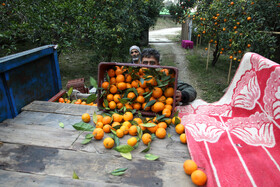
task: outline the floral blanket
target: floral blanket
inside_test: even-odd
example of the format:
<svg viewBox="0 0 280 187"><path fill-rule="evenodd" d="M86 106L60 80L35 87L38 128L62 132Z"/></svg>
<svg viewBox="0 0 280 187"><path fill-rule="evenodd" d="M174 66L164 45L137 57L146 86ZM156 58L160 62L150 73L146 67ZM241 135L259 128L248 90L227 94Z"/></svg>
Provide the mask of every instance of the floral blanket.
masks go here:
<svg viewBox="0 0 280 187"><path fill-rule="evenodd" d="M234 77L226 93L218 102L212 103L208 103L202 100L195 100L191 105L179 107L179 115L182 119L182 123L185 127L189 150L192 158L197 163L200 168L206 172L208 179L206 186L262 186L271 187L280 186L280 65L255 53L246 53L242 59Z"/></svg>

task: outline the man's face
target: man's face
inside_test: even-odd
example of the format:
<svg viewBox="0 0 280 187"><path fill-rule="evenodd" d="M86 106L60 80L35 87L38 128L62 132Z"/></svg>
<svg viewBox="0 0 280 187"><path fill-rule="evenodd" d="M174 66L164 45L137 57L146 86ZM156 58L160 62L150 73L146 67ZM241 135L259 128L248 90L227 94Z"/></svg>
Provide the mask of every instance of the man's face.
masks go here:
<svg viewBox="0 0 280 187"><path fill-rule="evenodd" d="M132 58L139 57L139 55L140 55L138 50L134 49L132 49L131 52L131 56Z"/></svg>
<svg viewBox="0 0 280 187"><path fill-rule="evenodd" d="M142 64L149 65L159 65L159 63L156 59L155 57L143 57L142 60Z"/></svg>

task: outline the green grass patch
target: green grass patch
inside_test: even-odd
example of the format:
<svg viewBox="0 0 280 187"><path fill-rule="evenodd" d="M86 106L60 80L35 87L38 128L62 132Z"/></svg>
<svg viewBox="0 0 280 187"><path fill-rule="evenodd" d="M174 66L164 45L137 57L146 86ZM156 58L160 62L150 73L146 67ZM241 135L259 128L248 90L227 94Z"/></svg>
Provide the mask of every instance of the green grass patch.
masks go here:
<svg viewBox="0 0 280 187"><path fill-rule="evenodd" d="M212 59L211 57L209 61L208 69L206 72L207 52L204 46L198 48L196 53L194 48L194 50L187 50L187 58L190 62L189 65L189 69L196 77L197 82L199 88L203 91L201 98L206 101L211 103L219 100L224 94L225 89L229 86L228 81L228 75L230 64L229 58L225 55L221 55L217 63L213 66L211 65ZM240 63L234 62L232 64L232 68L230 76L230 82L234 75L239 64ZM212 55L212 52L209 53Z"/></svg>

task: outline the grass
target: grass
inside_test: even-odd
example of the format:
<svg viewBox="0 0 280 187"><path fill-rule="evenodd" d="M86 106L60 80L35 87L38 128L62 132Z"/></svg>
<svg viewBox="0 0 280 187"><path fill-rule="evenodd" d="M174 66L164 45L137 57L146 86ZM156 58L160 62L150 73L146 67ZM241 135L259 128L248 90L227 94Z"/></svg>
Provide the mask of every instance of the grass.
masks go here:
<svg viewBox="0 0 280 187"><path fill-rule="evenodd" d="M190 61L189 65L189 69L195 77L197 81L198 87L202 90L202 94L201 98L206 101L211 103L219 100L224 94L225 89L228 87L228 75L230 63L228 56L222 55L214 67L211 65L212 59L211 57L209 61L208 69L206 72L207 52L205 50L205 46L200 46L195 52L195 46L193 50L187 50L186 54L186 58ZM232 68L230 76L230 81L235 73L239 63L235 62L232 63ZM212 55L212 50L209 54Z"/></svg>

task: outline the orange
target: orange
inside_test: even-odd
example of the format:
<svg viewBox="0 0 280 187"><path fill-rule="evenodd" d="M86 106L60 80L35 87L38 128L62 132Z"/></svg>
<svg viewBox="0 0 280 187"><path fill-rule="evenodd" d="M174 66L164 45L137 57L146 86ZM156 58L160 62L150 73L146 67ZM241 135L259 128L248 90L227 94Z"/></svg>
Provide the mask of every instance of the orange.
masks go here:
<svg viewBox="0 0 280 187"><path fill-rule="evenodd" d="M204 172L200 170L198 170L194 171L191 175L191 178L193 183L199 186L203 186L207 181L207 176Z"/></svg>
<svg viewBox="0 0 280 187"><path fill-rule="evenodd" d="M95 139L97 140L101 140L103 138L104 134L104 133L103 129L99 128L97 128L93 131L92 135L93 134Z"/></svg>
<svg viewBox="0 0 280 187"><path fill-rule="evenodd" d="M175 126L175 122L179 120L179 124L180 122L181 124L181 118L177 116L172 118L172 122ZM178 120L176 120L177 118Z"/></svg>
<svg viewBox="0 0 280 187"><path fill-rule="evenodd" d="M183 133L180 135L180 139L181 143L186 144L187 142L186 135L187 134Z"/></svg>
<svg viewBox="0 0 280 187"><path fill-rule="evenodd" d="M112 128L116 127L120 127L122 125L118 122L113 122L112 124Z"/></svg>
<svg viewBox="0 0 280 187"><path fill-rule="evenodd" d="M143 89L147 87L147 81L144 81L142 85L141 80L139 83L141 88Z"/></svg>
<svg viewBox="0 0 280 187"><path fill-rule="evenodd" d="M167 119L165 121L169 126L171 124L172 120L171 118Z"/></svg>
<svg viewBox="0 0 280 187"><path fill-rule="evenodd" d="M136 99L136 102L143 103L145 102L145 98L143 96L139 95Z"/></svg>
<svg viewBox="0 0 280 187"><path fill-rule="evenodd" d="M117 129L116 133L117 137L121 138L125 135L124 134L123 130L119 129Z"/></svg>
<svg viewBox="0 0 280 187"><path fill-rule="evenodd" d="M127 85L127 89L132 88L132 87L130 83L127 83L126 87Z"/></svg>
<svg viewBox="0 0 280 187"><path fill-rule="evenodd" d="M115 77L111 77L110 80L110 84L112 85L116 84L116 78Z"/></svg>
<svg viewBox="0 0 280 187"><path fill-rule="evenodd" d="M110 124L112 119L110 116L107 116L103 117L102 123L104 124L102 125Z"/></svg>
<svg viewBox="0 0 280 187"><path fill-rule="evenodd" d="M116 122L120 122L118 123L122 122L123 118L123 116L119 114L115 113L111 116L113 117L113 121Z"/></svg>
<svg viewBox="0 0 280 187"><path fill-rule="evenodd" d="M164 105L165 107L164 103L160 102L157 102L153 105L154 109L153 111L156 112L156 113L164 110Z"/></svg>
<svg viewBox="0 0 280 187"><path fill-rule="evenodd" d="M164 128L160 127L156 130L156 133L155 133L157 137L157 138L164 139L166 135L166 130Z"/></svg>
<svg viewBox="0 0 280 187"><path fill-rule="evenodd" d="M134 118L133 121L135 121L138 125L143 123L142 119L140 118Z"/></svg>
<svg viewBox="0 0 280 187"><path fill-rule="evenodd" d="M157 83L154 77L150 76L149 76L146 78L151 80L146 81L148 82L147 83L153 86L156 86L157 84ZM150 79L150 78L151 78L152 79Z"/></svg>
<svg viewBox="0 0 280 187"><path fill-rule="evenodd" d="M197 170L198 167L196 163L192 160L186 160L183 165L184 170L186 174L190 175L196 170Z"/></svg>
<svg viewBox="0 0 280 187"><path fill-rule="evenodd" d="M110 129L112 128L111 125L107 124L103 126L103 131L106 133L110 133L111 132Z"/></svg>
<svg viewBox="0 0 280 187"><path fill-rule="evenodd" d="M166 129L167 127L167 126L166 122L160 122L159 124L158 122L158 127L161 128L162 128Z"/></svg>
<svg viewBox="0 0 280 187"><path fill-rule="evenodd" d="M140 110L141 108L141 104L139 103L133 103L133 108L137 110Z"/></svg>
<svg viewBox="0 0 280 187"><path fill-rule="evenodd" d="M80 104L82 105L86 105L86 102L84 101Z"/></svg>
<svg viewBox="0 0 280 187"><path fill-rule="evenodd" d="M108 73L109 77L114 77L115 75L115 71L113 69L109 69L107 73Z"/></svg>
<svg viewBox="0 0 280 187"><path fill-rule="evenodd" d="M132 137L127 140L127 144L131 146L135 146L137 143L137 138L136 137Z"/></svg>
<svg viewBox="0 0 280 187"><path fill-rule="evenodd" d="M147 86L147 88L145 88L145 92L150 92L150 90Z"/></svg>
<svg viewBox="0 0 280 187"><path fill-rule="evenodd" d="M156 100L154 97L151 97L149 100L149 101Z"/></svg>
<svg viewBox="0 0 280 187"><path fill-rule="evenodd" d="M155 123L152 123L156 125L152 127L147 127L147 128L151 133L155 133L158 127Z"/></svg>
<svg viewBox="0 0 280 187"><path fill-rule="evenodd" d="M136 125L132 125L129 129L129 134L132 136L136 136L137 134L137 129Z"/></svg>
<svg viewBox="0 0 280 187"><path fill-rule="evenodd" d="M166 99L166 104L168 105L172 105L173 103L173 98L170 97Z"/></svg>
<svg viewBox="0 0 280 187"><path fill-rule="evenodd" d="M165 117L170 117L171 113L171 110L167 108L164 108L162 112L163 115L165 115Z"/></svg>
<svg viewBox="0 0 280 187"><path fill-rule="evenodd" d="M121 125L125 126L129 129L131 127L131 123L128 121L126 121Z"/></svg>
<svg viewBox="0 0 280 187"><path fill-rule="evenodd" d="M102 122L103 118L103 116L101 115L97 115L97 122Z"/></svg>
<svg viewBox="0 0 280 187"><path fill-rule="evenodd" d="M119 94L115 94L113 97L113 99L115 103L119 103L120 101L118 100L122 98L121 97Z"/></svg>
<svg viewBox="0 0 280 187"><path fill-rule="evenodd" d="M126 109L131 109L132 110L133 109L132 105L131 105L127 103L125 105Z"/></svg>
<svg viewBox="0 0 280 187"><path fill-rule="evenodd" d="M123 117L125 121L129 121L133 119L133 114L130 112L126 112L123 116Z"/></svg>
<svg viewBox="0 0 280 187"><path fill-rule="evenodd" d="M164 95L167 97L172 97L174 94L174 89L172 87L168 87L164 92Z"/></svg>
<svg viewBox="0 0 280 187"><path fill-rule="evenodd" d="M169 109L171 112L173 107L170 105L165 105L165 109Z"/></svg>
<svg viewBox="0 0 280 187"><path fill-rule="evenodd" d="M131 75L127 74L125 76L125 82L129 83L133 80L132 79Z"/></svg>
<svg viewBox="0 0 280 187"><path fill-rule="evenodd" d="M163 72L167 75L169 75L169 70L167 69L163 69L159 72Z"/></svg>
<svg viewBox="0 0 280 187"><path fill-rule="evenodd" d="M127 88L127 84L125 82L121 82L117 84L118 89L121 90L125 90Z"/></svg>
<svg viewBox="0 0 280 187"><path fill-rule="evenodd" d="M149 111L150 109L150 107L146 107L146 109L145 106L147 103L143 103L142 105L142 109L144 109L145 107L145 111Z"/></svg>
<svg viewBox="0 0 280 187"><path fill-rule="evenodd" d="M164 96L160 96L162 97L158 98L158 101L165 103L166 101L166 97Z"/></svg>
<svg viewBox="0 0 280 187"><path fill-rule="evenodd" d="M147 129L144 125L143 127L143 123L142 123L138 125L138 127L139 125L143 132L144 131Z"/></svg>
<svg viewBox="0 0 280 187"><path fill-rule="evenodd" d="M119 102L118 104L117 102L117 108L120 109L123 107L123 104Z"/></svg>
<svg viewBox="0 0 280 187"><path fill-rule="evenodd" d="M132 99L136 97L135 93L133 92L129 92L127 96L127 98Z"/></svg>
<svg viewBox="0 0 280 187"><path fill-rule="evenodd" d="M139 85L137 81L135 79L133 82L132 80L131 86L135 88L139 87Z"/></svg>
<svg viewBox="0 0 280 187"><path fill-rule="evenodd" d="M107 97L108 102L115 100L114 99L114 95L112 94L108 94Z"/></svg>
<svg viewBox="0 0 280 187"><path fill-rule="evenodd" d="M109 86L109 82L103 82L101 87L107 90L108 86Z"/></svg>
<svg viewBox="0 0 280 187"><path fill-rule="evenodd" d="M116 82L118 83L126 81L125 80L125 79L124 75L121 74L116 77Z"/></svg>
<svg viewBox="0 0 280 187"><path fill-rule="evenodd" d="M179 124L177 125L176 125L175 129L176 133L181 134L185 132L185 128L184 125L180 124Z"/></svg>
<svg viewBox="0 0 280 187"><path fill-rule="evenodd" d="M118 67L115 72L115 73L117 76L122 74L123 73L122 69Z"/></svg>
<svg viewBox="0 0 280 187"><path fill-rule="evenodd" d="M149 133L145 133L145 135L144 133L142 137L142 141L145 145L149 145L147 144L152 141L151 136Z"/></svg>
<svg viewBox="0 0 280 187"><path fill-rule="evenodd" d="M108 137L104 139L103 144L105 148L110 149L114 146L114 140L110 137Z"/></svg>
<svg viewBox="0 0 280 187"><path fill-rule="evenodd" d="M153 90L152 96L155 98L159 98L162 96L162 92L163 93L161 88L157 87L156 86Z"/></svg>
<svg viewBox="0 0 280 187"><path fill-rule="evenodd" d="M101 122L97 122L96 124L96 128L102 128L103 130L103 123Z"/></svg>
<svg viewBox="0 0 280 187"><path fill-rule="evenodd" d="M63 98L59 98L59 100L58 100L60 103L64 103L64 99Z"/></svg>
<svg viewBox="0 0 280 187"><path fill-rule="evenodd" d="M86 123L90 122L90 115L88 113L84 113L82 116L82 121Z"/></svg>
<svg viewBox="0 0 280 187"><path fill-rule="evenodd" d="M139 96L143 96L143 93L145 93L145 90L143 88L139 87L136 89L139 95Z"/></svg>
<svg viewBox="0 0 280 187"><path fill-rule="evenodd" d="M127 126L123 125L119 128L123 131L124 135L125 135L129 133L129 130Z"/></svg>
<svg viewBox="0 0 280 187"><path fill-rule="evenodd" d="M109 104L109 108L113 110L114 109L116 108L116 103L114 101L110 101Z"/></svg>
<svg viewBox="0 0 280 187"><path fill-rule="evenodd" d="M113 94L117 93L117 91L118 91L116 86L115 85L111 85L110 90L109 91Z"/></svg>

